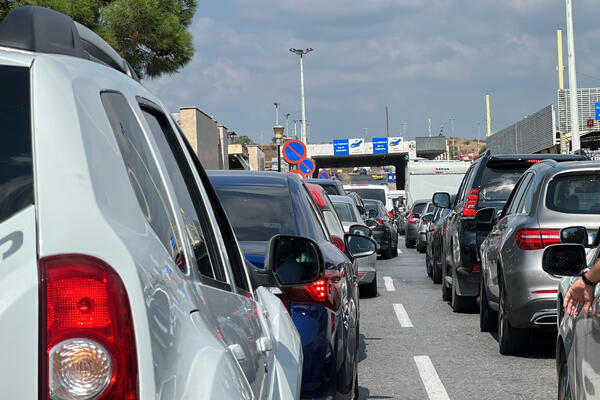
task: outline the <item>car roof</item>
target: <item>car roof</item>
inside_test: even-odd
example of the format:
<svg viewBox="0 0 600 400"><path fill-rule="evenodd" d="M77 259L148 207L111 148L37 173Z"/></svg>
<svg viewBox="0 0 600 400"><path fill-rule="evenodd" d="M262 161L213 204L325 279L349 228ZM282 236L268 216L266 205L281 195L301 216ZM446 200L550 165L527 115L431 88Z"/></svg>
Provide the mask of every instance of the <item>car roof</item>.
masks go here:
<svg viewBox="0 0 600 400"><path fill-rule="evenodd" d="M288 187L288 179L294 179L293 174L286 174L277 172L261 171L233 170L207 170L206 173L214 184L223 184L239 186L267 185L279 187ZM295 178L300 179L300 177Z"/></svg>
<svg viewBox="0 0 600 400"><path fill-rule="evenodd" d="M546 161L535 164L529 169L538 170L550 170L554 173L559 173L565 171L587 170L590 169L600 169L600 161L592 160L587 160L585 161L572 161L557 163L559 162Z"/></svg>
<svg viewBox="0 0 600 400"><path fill-rule="evenodd" d="M351 198L347 196L335 195L329 195L329 199L330 198L332 202L341 202L345 203L354 204L354 202Z"/></svg>
<svg viewBox="0 0 600 400"><path fill-rule="evenodd" d="M373 204L373 203L380 204L383 206L384 206L384 203L379 200L373 199L363 199L363 202L366 204L370 203Z"/></svg>
<svg viewBox="0 0 600 400"><path fill-rule="evenodd" d="M387 185L381 184L350 184L348 185L344 185L342 186L346 189L359 189L363 188L370 189L379 189L388 190L389 192L389 188Z"/></svg>
<svg viewBox="0 0 600 400"><path fill-rule="evenodd" d="M308 183L317 184L322 184L337 185L341 185L340 181L336 179L324 179L310 178L303 180Z"/></svg>

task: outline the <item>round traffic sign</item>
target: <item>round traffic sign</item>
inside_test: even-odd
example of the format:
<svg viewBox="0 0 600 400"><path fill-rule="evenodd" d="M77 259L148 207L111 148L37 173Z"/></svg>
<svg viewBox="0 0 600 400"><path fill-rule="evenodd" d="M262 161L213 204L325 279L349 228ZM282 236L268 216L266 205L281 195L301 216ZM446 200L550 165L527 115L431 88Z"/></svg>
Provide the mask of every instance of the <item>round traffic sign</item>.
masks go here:
<svg viewBox="0 0 600 400"><path fill-rule="evenodd" d="M296 164L300 162L306 155L306 147L304 143L298 140L288 140L283 146L282 151L282 155L285 161L292 164Z"/></svg>
<svg viewBox="0 0 600 400"><path fill-rule="evenodd" d="M329 173L326 171L321 171L318 176L320 180L321 179L329 179L330 177Z"/></svg>
<svg viewBox="0 0 600 400"><path fill-rule="evenodd" d="M298 162L298 169L303 173L306 175L311 175L314 171L316 166L314 161L308 158L304 158Z"/></svg>

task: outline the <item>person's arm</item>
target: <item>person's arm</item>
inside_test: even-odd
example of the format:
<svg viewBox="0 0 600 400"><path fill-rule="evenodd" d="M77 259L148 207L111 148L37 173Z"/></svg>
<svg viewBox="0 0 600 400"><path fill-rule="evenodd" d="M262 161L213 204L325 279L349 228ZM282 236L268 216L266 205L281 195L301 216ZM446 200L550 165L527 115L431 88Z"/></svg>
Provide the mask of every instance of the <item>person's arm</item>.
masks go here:
<svg viewBox="0 0 600 400"><path fill-rule="evenodd" d="M596 283L600 282L600 260L598 260L584 275L588 283L585 282L583 278L579 278L570 288L565 298L563 305L570 316L578 315L582 309L588 315L594 296Z"/></svg>

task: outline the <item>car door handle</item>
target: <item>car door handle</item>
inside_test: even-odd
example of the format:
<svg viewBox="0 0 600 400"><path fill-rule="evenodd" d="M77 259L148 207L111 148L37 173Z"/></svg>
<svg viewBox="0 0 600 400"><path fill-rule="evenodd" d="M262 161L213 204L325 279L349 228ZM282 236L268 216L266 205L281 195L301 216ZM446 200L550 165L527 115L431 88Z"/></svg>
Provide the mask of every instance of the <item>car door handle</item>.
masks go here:
<svg viewBox="0 0 600 400"><path fill-rule="evenodd" d="M238 344L232 344L228 346L229 350L236 359L240 362L244 361L246 358L244 351L240 345Z"/></svg>
<svg viewBox="0 0 600 400"><path fill-rule="evenodd" d="M264 353L268 352L273 350L272 340L267 337L260 337L256 342L258 350Z"/></svg>

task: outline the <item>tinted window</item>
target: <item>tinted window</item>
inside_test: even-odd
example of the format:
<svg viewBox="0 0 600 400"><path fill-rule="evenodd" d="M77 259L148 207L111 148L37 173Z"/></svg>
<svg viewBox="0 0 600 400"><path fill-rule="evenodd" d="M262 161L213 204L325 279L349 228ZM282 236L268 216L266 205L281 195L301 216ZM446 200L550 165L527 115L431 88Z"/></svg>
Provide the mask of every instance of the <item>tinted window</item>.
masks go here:
<svg viewBox="0 0 600 400"><path fill-rule="evenodd" d="M194 179L186 165L178 165L185 163L185 158L178 146L175 135L165 119L164 115L159 115L160 121L156 118L158 114L146 109L141 109L157 144L175 192L179 207L185 226L185 234L193 250L197 270L204 276L225 281L225 276L219 269L214 267L215 261L211 260L204 234L205 228L202 227L200 214L203 212L197 208L202 207L202 201L195 184ZM172 152L177 149L179 164ZM190 188L192 189L193 197L190 193ZM166 137L170 138L170 144Z"/></svg>
<svg viewBox="0 0 600 400"><path fill-rule="evenodd" d="M290 235L296 235L296 229L288 187L264 186L239 186L235 187L217 186L216 189L220 200L232 225L239 241L268 241L275 235L281 234Z"/></svg>
<svg viewBox="0 0 600 400"><path fill-rule="evenodd" d="M22 67L0 66L0 122L0 222L8 218L17 212L34 202L31 134L30 115L30 86L29 69Z"/></svg>
<svg viewBox="0 0 600 400"><path fill-rule="evenodd" d="M301 185L300 190L301 196L304 197L305 206L309 209L308 214L310 229L312 229L315 236L314 239L319 240L330 240L329 232L326 227L325 222L320 211L315 203L313 198L308 189L305 185Z"/></svg>
<svg viewBox="0 0 600 400"><path fill-rule="evenodd" d="M600 177L596 174L580 174L582 175L567 174L555 178L549 183L546 198L546 206L550 209L564 213L579 214L600 214Z"/></svg>
<svg viewBox="0 0 600 400"><path fill-rule="evenodd" d="M427 204L425 203L419 203L414 205L412 210L411 213L412 214L418 214L422 215L425 208Z"/></svg>
<svg viewBox="0 0 600 400"><path fill-rule="evenodd" d="M101 93L101 99L111 125L133 189L141 209L148 222L161 241L178 265L183 265L183 253L173 213L169 206L167 192L161 179L158 168L142 131L126 99L120 93L110 92Z"/></svg>
<svg viewBox="0 0 600 400"><path fill-rule="evenodd" d="M364 204L367 215L368 215L371 210L375 210L378 214L379 216L379 209L377 203L371 203L365 202Z"/></svg>
<svg viewBox="0 0 600 400"><path fill-rule="evenodd" d="M324 189L327 194L332 195L339 195L340 193L338 191L336 186L334 185L321 185Z"/></svg>
<svg viewBox="0 0 600 400"><path fill-rule="evenodd" d="M529 182L532 178L532 174L528 174L519 182L517 187L514 188L515 192L510 200L510 205L509 205L507 214L519 213L519 205L528 186Z"/></svg>
<svg viewBox="0 0 600 400"><path fill-rule="evenodd" d="M338 203L334 202L333 204L336 211L340 219L345 222L354 222L358 219L357 218L354 212L352 205L347 203Z"/></svg>
<svg viewBox="0 0 600 400"><path fill-rule="evenodd" d="M347 190L357 193L362 199L370 199L382 201L385 205L386 199L386 195L384 190L382 189L363 189L351 188Z"/></svg>
<svg viewBox="0 0 600 400"><path fill-rule="evenodd" d="M427 208L427 213L430 213L434 211L435 207L436 206L432 203L429 203L428 207Z"/></svg>
<svg viewBox="0 0 600 400"><path fill-rule="evenodd" d="M493 201L506 201L519 178L523 174L524 170L520 169L509 169L485 168L481 182L480 196L480 200Z"/></svg>

